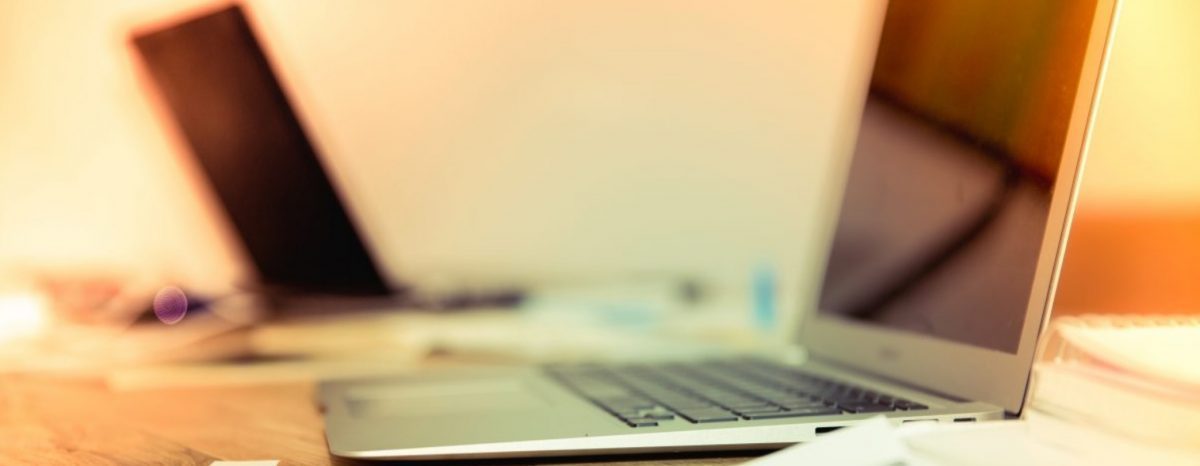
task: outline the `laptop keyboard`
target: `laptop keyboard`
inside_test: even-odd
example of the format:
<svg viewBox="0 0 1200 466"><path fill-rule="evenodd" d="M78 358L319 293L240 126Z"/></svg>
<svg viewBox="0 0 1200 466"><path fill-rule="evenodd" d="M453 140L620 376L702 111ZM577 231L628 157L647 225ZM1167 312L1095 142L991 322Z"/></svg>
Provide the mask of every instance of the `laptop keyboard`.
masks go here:
<svg viewBox="0 0 1200 466"><path fill-rule="evenodd" d="M546 373L631 427L653 427L664 421L680 418L692 423L716 423L856 413L869 413L928 409L924 405L860 387L824 378L792 368L757 360L731 360L694 363L615 365L588 364L547 366Z"/></svg>

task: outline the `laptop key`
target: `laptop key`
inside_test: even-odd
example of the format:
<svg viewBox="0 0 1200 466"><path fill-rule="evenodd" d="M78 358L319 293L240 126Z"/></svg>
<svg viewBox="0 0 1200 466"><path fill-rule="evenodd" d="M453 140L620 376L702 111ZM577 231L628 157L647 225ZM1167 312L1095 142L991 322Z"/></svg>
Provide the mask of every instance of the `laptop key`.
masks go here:
<svg viewBox="0 0 1200 466"><path fill-rule="evenodd" d="M924 405L917 403L912 402L905 400L898 400L894 405L896 409L903 410L924 410L929 408Z"/></svg>
<svg viewBox="0 0 1200 466"><path fill-rule="evenodd" d="M895 409L890 407L872 404L860 404L856 405L838 405L839 408L852 413L864 413L887 412L894 411Z"/></svg>
<svg viewBox="0 0 1200 466"><path fill-rule="evenodd" d="M815 408L787 411L767 412L746 414L744 417L749 420L771 419L795 417L841 414L841 411L834 408L823 407L819 408Z"/></svg>
<svg viewBox="0 0 1200 466"><path fill-rule="evenodd" d="M716 408L716 406L710 403L697 401L695 402L673 402L664 400L664 404L675 411L688 410L707 410Z"/></svg>
<svg viewBox="0 0 1200 466"><path fill-rule="evenodd" d="M782 411L785 409L775 406L768 406L764 407L760 407L737 409L732 410L739 414L755 413L772 412L777 412Z"/></svg>
<svg viewBox="0 0 1200 466"><path fill-rule="evenodd" d="M827 406L822 402L818 401L803 401L805 402L783 403L781 405L782 407L791 410L813 408L823 407Z"/></svg>
<svg viewBox="0 0 1200 466"><path fill-rule="evenodd" d="M711 411L681 411L680 415L689 421L695 423L722 422L736 421L740 419L738 416L725 411Z"/></svg>
<svg viewBox="0 0 1200 466"><path fill-rule="evenodd" d="M638 418L636 419L623 419L624 422L631 427L653 427L658 426L657 420L649 419Z"/></svg>
<svg viewBox="0 0 1200 466"><path fill-rule="evenodd" d="M724 405L727 408L733 410L740 410L769 409L773 408L777 409L778 405L773 404L764 402L757 402L755 403L744 403L740 404Z"/></svg>
<svg viewBox="0 0 1200 466"><path fill-rule="evenodd" d="M788 411L778 410L772 411L761 411L741 412L737 413L740 417L747 419L756 419L763 418L774 417L779 414L788 413ZM789 417L788 415L783 417Z"/></svg>

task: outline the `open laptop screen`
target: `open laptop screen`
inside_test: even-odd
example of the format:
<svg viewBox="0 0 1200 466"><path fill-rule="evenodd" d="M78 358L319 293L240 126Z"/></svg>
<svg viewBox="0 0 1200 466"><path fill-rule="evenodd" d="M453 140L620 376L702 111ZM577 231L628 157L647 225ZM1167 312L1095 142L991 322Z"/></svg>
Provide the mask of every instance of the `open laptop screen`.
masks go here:
<svg viewBox="0 0 1200 466"><path fill-rule="evenodd" d="M234 5L174 25L135 33L133 42L177 124L185 142L223 208L268 291L290 293L384 295L390 291L358 230L269 64L240 6Z"/></svg>
<svg viewBox="0 0 1200 466"><path fill-rule="evenodd" d="M822 313L1016 354L1044 231L1096 5L1094 0L983 2L932 0L889 2L820 300Z"/></svg>

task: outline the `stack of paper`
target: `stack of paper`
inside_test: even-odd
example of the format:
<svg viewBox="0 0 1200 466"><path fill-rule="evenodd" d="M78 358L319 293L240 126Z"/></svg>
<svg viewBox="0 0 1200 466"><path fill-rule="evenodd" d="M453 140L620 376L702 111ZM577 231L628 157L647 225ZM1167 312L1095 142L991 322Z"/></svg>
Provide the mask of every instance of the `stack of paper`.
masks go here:
<svg viewBox="0 0 1200 466"><path fill-rule="evenodd" d="M1051 359L1035 366L1029 418L1031 425L1039 435L1081 450L1096 449L1096 444L1118 439L1144 446L1148 455L1173 452L1200 458L1200 358L1200 321L1192 319L1090 317L1063 319L1057 321L1044 349Z"/></svg>

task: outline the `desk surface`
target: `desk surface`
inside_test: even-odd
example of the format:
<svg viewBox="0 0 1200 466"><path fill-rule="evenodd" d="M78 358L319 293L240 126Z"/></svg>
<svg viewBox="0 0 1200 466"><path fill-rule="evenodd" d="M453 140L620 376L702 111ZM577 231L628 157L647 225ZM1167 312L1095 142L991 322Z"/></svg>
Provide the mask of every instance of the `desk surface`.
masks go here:
<svg viewBox="0 0 1200 466"><path fill-rule="evenodd" d="M330 457L324 444L322 420L314 405L314 385L298 383L242 387L170 389L112 393L99 381L60 380L29 376L0 376L0 464L72 465L77 464L153 464L208 465L215 460L281 459L281 465L378 464L350 462ZM739 464L754 455L741 452L735 456L596 458L506 461L499 464L529 464L716 465Z"/></svg>

